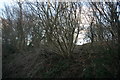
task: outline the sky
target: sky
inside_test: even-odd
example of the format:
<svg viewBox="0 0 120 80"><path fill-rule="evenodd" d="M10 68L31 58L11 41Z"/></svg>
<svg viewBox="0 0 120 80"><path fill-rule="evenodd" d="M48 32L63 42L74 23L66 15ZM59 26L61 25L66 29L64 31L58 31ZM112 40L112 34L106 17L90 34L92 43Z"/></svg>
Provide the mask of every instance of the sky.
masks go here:
<svg viewBox="0 0 120 80"><path fill-rule="evenodd" d="M4 8L4 4L10 4L14 1L18 1L16 0L0 0L0 9L3 8ZM61 1L76 1L74 0L58 0ZM79 1L83 1L88 2L90 0L76 0ZM97 2L100 1L102 0L93 0L91 0L96 2L97 1ZM38 0L41 1L48 1L46 0ZM34 0L27 0L30 1L36 1ZM119 1L117 0L111 0L114 1ZM105 0L103 1L107 1L109 0ZM55 0L50 0L53 1ZM22 0L22 1L23 1L24 0Z"/></svg>
<svg viewBox="0 0 120 80"><path fill-rule="evenodd" d="M86 21L88 20L85 20L87 16L88 19L87 15L90 10L91 9L86 8L88 7L83 6L83 10L84 10L82 15L81 13L82 24L84 24L84 26L90 24ZM0 13L2 8L3 10L4 6L5 5L11 5L11 4L16 2L18 0L0 0ZM83 33L78 36L79 40L77 43L79 45L83 45L81 44L86 43L83 39L85 35L85 31L83 31L81 32ZM36 1L34 0L27 0L30 1ZM43 0L46 1L48 0ZM1 17L1 12L0 15ZM24 0L22 0L22 1L23 1ZM77 12L78 12L78 11L77 10ZM89 12L89 14L90 14L90 13ZM89 18L89 20L90 20L90 19Z"/></svg>
<svg viewBox="0 0 120 80"><path fill-rule="evenodd" d="M0 0L0 11L1 13L1 9L5 8L4 7L4 5L10 5L16 1L18 0ZM82 45L83 43L83 39L85 35L84 36L84 32L78 36L79 39L77 43L78 45ZM83 23L84 22L86 21L82 19ZM2 14L0 13L0 17ZM31 1L33 0L28 0ZM34 0L34 1L35 1L36 0ZM82 18L82 17L81 16L81 18ZM83 16L83 18L84 18L84 17Z"/></svg>
<svg viewBox="0 0 120 80"><path fill-rule="evenodd" d="M4 4L8 5L12 3L14 1L12 0L0 0L0 9L4 8Z"/></svg>
<svg viewBox="0 0 120 80"><path fill-rule="evenodd" d="M2 14L1 10L4 9L4 5L9 5L13 3L13 0L0 0L0 16L1 18Z"/></svg>

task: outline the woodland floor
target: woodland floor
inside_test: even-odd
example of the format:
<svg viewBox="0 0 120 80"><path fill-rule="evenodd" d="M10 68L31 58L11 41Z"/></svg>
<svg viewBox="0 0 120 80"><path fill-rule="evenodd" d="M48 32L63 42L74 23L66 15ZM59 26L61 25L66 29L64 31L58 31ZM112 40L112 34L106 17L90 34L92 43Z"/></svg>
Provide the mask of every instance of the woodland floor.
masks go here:
<svg viewBox="0 0 120 80"><path fill-rule="evenodd" d="M95 46L90 47L88 43L86 47L86 45L81 46L77 46L73 54L74 55L73 58L69 59L65 59L51 51L51 49L49 48L42 48L44 47L29 50L25 52L21 53L15 53L8 56L3 56L2 61L2 72L3 78L112 78L110 77L115 78L117 77L117 69L120 67L116 65L116 61L115 61L117 58L116 54L112 54L109 50L105 50L103 52L101 48L104 48L102 47L93 47Z"/></svg>

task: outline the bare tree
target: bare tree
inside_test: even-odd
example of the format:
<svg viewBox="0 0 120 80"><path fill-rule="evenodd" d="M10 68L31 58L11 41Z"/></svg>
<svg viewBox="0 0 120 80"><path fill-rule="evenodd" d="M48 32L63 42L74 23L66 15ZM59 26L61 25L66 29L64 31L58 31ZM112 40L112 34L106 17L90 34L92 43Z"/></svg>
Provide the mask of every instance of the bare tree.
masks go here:
<svg viewBox="0 0 120 80"><path fill-rule="evenodd" d="M57 2L53 3L47 2L48 3L41 2L43 3L35 2L38 4L30 4L29 2L29 6L30 6L32 11L38 15L38 19L41 24L38 26L41 26L44 32L44 36L46 39L47 44L50 45L54 46L55 50L56 48L57 53L65 57L66 56L71 56L71 55L73 52L74 46L75 48L75 43L77 42L77 38L80 30L79 27L80 27L78 21L77 17L76 16L76 10L78 7L80 12L80 5L81 7L80 3L62 3L58 2L57 4ZM77 33L77 36L74 36L74 33ZM35 8L36 6L37 10Z"/></svg>

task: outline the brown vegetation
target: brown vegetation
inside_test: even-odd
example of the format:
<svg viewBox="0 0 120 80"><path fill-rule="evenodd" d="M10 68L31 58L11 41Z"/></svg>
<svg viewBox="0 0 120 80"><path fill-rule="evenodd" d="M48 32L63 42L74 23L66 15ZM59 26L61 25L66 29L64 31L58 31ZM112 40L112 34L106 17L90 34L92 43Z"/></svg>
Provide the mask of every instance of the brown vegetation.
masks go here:
<svg viewBox="0 0 120 80"><path fill-rule="evenodd" d="M116 78L119 76L120 64L119 56L118 52L119 48L119 43L118 39L119 31L118 33L119 27L119 15L117 10L118 2L89 2L85 3L79 2L57 2L53 3L37 2L29 2L25 1L24 3L20 2L16 3L17 6L5 6L5 9L3 10L2 25L2 36L3 70L3 78L55 78L76 77L81 78L79 77L92 78ZM84 5L88 3L87 7L90 7L91 12L92 13L88 15L88 28L79 25L82 24L81 19L82 5ZM84 29L87 31L84 40L90 39L88 43L80 46L76 45L78 38L79 32Z"/></svg>

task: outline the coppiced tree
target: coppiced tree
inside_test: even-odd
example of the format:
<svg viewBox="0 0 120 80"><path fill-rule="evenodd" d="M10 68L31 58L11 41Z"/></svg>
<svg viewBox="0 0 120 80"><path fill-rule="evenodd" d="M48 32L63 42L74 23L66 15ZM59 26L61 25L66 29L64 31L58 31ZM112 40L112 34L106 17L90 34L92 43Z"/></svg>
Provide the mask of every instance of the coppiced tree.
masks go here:
<svg viewBox="0 0 120 80"><path fill-rule="evenodd" d="M13 45L15 45L16 48L20 50L20 51L25 49L26 47L27 49L27 45L30 45L38 47L41 45L39 44L47 44L53 46L54 46L56 53L57 53L65 57L66 56L71 56L75 47L79 33L80 29L79 23L80 25L80 18L77 17L77 14L82 14L81 13L81 3L73 3L67 2L69 3L63 2L64 3L59 2L49 3L51 2L44 3L46 2L27 2L23 3L19 2L17 3L18 7L14 7L14 6L6 8L3 13L4 13L3 23L3 29L2 27L3 35L3 42L9 44L7 43L11 43ZM77 13L77 10L78 8L79 12ZM73 35L76 34L76 36ZM12 43L10 42L14 42ZM9 36L10 35L12 36Z"/></svg>
<svg viewBox="0 0 120 80"><path fill-rule="evenodd" d="M17 32L16 33L15 28L14 24L15 26L14 22L16 21L13 20L15 16L14 16L12 11L10 7L9 6L5 6L5 11L3 11L4 13L4 17L6 18L2 18L2 41L3 47L5 46L10 48L10 45L12 49L12 47L16 49L17 48L15 48L17 43L16 39L17 35L16 36ZM4 49L5 48L3 48L3 49Z"/></svg>
<svg viewBox="0 0 120 80"><path fill-rule="evenodd" d="M37 14L35 15L38 15L38 19L39 23L42 23L38 25L41 26L44 32L44 35L42 35L46 38L45 40L46 44L54 46L55 50L59 54L65 57L66 56L71 56L71 55L73 52L74 46L75 48L75 44L77 41L77 39L80 30L79 27L80 27L78 21L78 20L76 16L77 15L76 13L76 9L79 8L79 10L80 11L80 8L81 4L79 3L63 3L57 2L53 3L47 2L48 3L42 2L43 3L36 2L36 4L32 3L28 3L28 4L33 12ZM78 34L77 35L77 36L74 36L74 33ZM81 13L79 12L79 14Z"/></svg>
<svg viewBox="0 0 120 80"><path fill-rule="evenodd" d="M101 42L101 40L105 40L107 36L108 37L110 41L112 37L112 41L115 42L117 42L118 36L118 31L119 17L117 9L118 7L117 2L101 2L97 3L93 2L91 3L90 3L93 10L94 16L96 19L98 25L97 26L99 31L98 32L98 36L100 40Z"/></svg>
<svg viewBox="0 0 120 80"><path fill-rule="evenodd" d="M114 63L115 66L116 64L116 68L117 70L113 73L116 75L118 75L120 70L120 68L118 67L120 64L119 56L120 56L118 52L119 48L119 43L118 45L119 41L118 43L119 39L118 41L119 29L119 22L120 24L119 17L119 11L120 7L119 6L119 2L91 2L90 4L94 14L94 16L96 20L97 32L98 40L101 41L101 44L107 43L106 44L109 49L109 51L108 49L109 53L112 57L112 59L117 60Z"/></svg>
<svg viewBox="0 0 120 80"><path fill-rule="evenodd" d="M28 25L33 24L29 22L31 21L28 19L27 18L25 14L27 14L23 8L22 10L22 3L16 3L20 6L17 7L13 6L9 7L11 6L5 6L5 10L4 8L3 13L4 14L2 18L2 31L3 35L2 33L3 46L4 44L7 45L13 45L10 47L13 47L18 50L20 51L24 50L27 45L28 40L27 42L28 37L26 36L28 36L30 32L29 32L31 28L26 25Z"/></svg>

